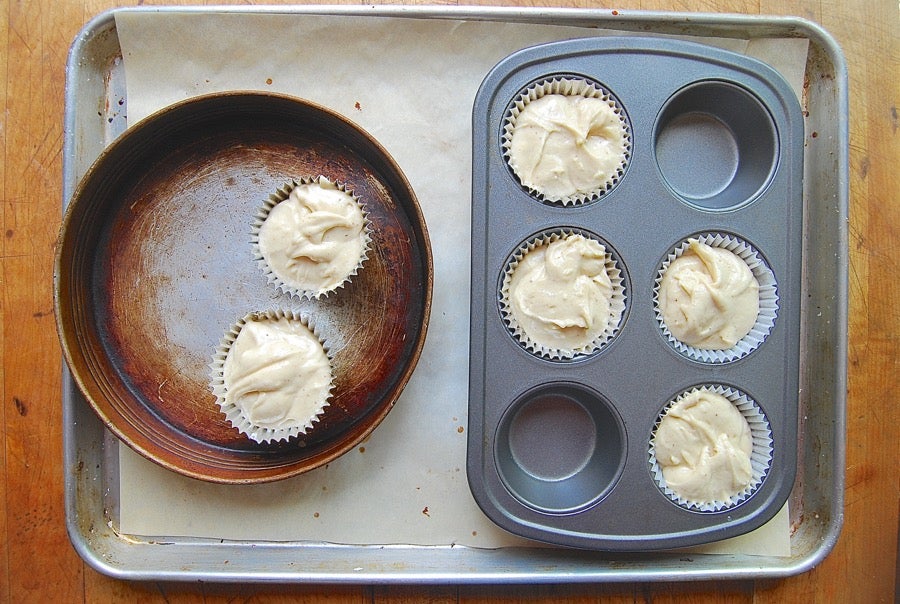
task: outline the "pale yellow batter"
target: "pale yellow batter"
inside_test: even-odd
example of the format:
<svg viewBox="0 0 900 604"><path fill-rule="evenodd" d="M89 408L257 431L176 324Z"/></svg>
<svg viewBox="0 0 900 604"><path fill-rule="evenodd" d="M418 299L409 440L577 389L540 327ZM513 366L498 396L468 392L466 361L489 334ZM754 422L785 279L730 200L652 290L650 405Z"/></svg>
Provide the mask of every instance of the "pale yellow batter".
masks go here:
<svg viewBox="0 0 900 604"><path fill-rule="evenodd" d="M312 427L312 422L327 404L332 382L330 362L319 340L301 321L285 318L252 320L244 324L228 352L224 365L225 400L239 408L244 418L254 427L281 430L302 427L301 432Z"/></svg>
<svg viewBox="0 0 900 604"><path fill-rule="evenodd" d="M660 284L658 300L664 322L672 336L681 342L699 349L722 350L729 349L748 334L755 324L759 311L759 284L746 262L729 250L711 246L692 240L682 256L672 261L665 271Z"/></svg>
<svg viewBox="0 0 900 604"><path fill-rule="evenodd" d="M623 121L606 100L575 95L548 94L526 104L515 121L509 144L509 164L524 185L542 194L550 200L563 200L604 190L616 178L626 159L627 137Z"/></svg>
<svg viewBox="0 0 900 604"><path fill-rule="evenodd" d="M509 279L509 300L514 320L531 340L545 348L574 352L589 345L606 331L611 321L611 301L613 286L606 264L606 250L600 243L580 235L570 235L564 238L534 248L521 259Z"/></svg>
<svg viewBox="0 0 900 604"><path fill-rule="evenodd" d="M287 198L273 207L259 229L259 249L269 268L283 283L297 290L321 293L333 290L342 284L356 269L363 258L367 243L364 215L359 204L353 197L325 178L319 178L318 182L297 185Z"/></svg>
<svg viewBox="0 0 900 604"><path fill-rule="evenodd" d="M752 438L749 424L738 409L725 397L704 388L688 393L671 407L661 421L655 436L655 455L669 489L685 500L698 503L727 502L750 484L752 476L751 462Z"/></svg>

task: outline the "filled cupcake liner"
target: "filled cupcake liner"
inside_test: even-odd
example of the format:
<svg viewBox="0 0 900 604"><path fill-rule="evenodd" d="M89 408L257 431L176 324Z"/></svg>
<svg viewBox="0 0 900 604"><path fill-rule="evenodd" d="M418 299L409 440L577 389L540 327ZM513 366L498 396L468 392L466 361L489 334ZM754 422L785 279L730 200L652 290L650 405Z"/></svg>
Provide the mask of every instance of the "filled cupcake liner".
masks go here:
<svg viewBox="0 0 900 604"><path fill-rule="evenodd" d="M620 331L626 308L626 295L625 278L618 259L611 251L610 246L589 232L574 228L564 228L545 231L529 239L514 252L504 269L499 290L499 302L502 318L508 330L519 343L528 351L537 356L552 360L569 360L595 354L610 342ZM509 287L512 276L519 263L527 254L535 249L572 235L579 235L598 242L605 248L605 268L613 287L610 303L610 319L606 329L588 344L574 349L547 347L533 340L516 319L509 295Z"/></svg>
<svg viewBox="0 0 900 604"><path fill-rule="evenodd" d="M595 200L606 194L621 180L631 156L632 142L631 127L624 110L615 97L599 83L581 76L561 76L541 80L528 86L517 95L508 109L503 125L502 145L504 157L517 180L531 195L542 202L566 206L584 204ZM589 98L603 99L618 115L625 138L625 151L615 175L602 185L589 192L564 197L546 194L523 183L510 161L510 149L513 131L517 120L525 106L537 99L549 94L557 94L567 96L583 96Z"/></svg>
<svg viewBox="0 0 900 604"><path fill-rule="evenodd" d="M276 429L254 425L244 414L242 409L227 399L227 389L224 379L224 365L229 352L245 324L251 321L280 320L299 321L319 340L331 365L332 358L328 345L316 328L311 318L296 311L287 310L252 311L228 328L214 352L212 361L209 366L210 370L210 387L216 398L216 404L232 426L255 442L262 444L284 441L306 434L328 406L334 388L333 375L325 401L307 423L289 427Z"/></svg>
<svg viewBox="0 0 900 604"><path fill-rule="evenodd" d="M365 206L354 192L346 187L343 183L331 180L324 176L320 175L313 177L304 177L286 184L276 189L265 201L255 214L251 226L251 242L253 258L266 276L269 284L291 296L303 299L317 299L325 297L349 284L362 268L370 253L372 231L368 213ZM364 243L362 252L355 267L347 274L343 281L331 288L313 290L297 287L287 282L274 272L260 249L259 240L260 229L274 207L289 198L292 191L298 186L319 183L321 179L326 179L336 185L338 189L351 196L362 212L364 225L363 230Z"/></svg>
<svg viewBox="0 0 900 604"><path fill-rule="evenodd" d="M760 406L746 394L735 388L720 384L707 384L694 387L686 390L669 402L660 413L654 425L649 444L648 455L651 474L655 482L664 495L679 506L693 511L711 513L717 512L736 507L749 499L761 486L771 467L773 455L773 439L769 421ZM751 478L749 484L743 489L724 501L713 501L709 502L693 501L680 496L667 486L663 471L656 457L655 440L658 427L669 409L685 397L698 391L707 391L722 395L732 403L747 421L751 431L752 447L750 459L751 469Z"/></svg>
<svg viewBox="0 0 900 604"><path fill-rule="evenodd" d="M745 357L758 348L770 334L777 318L779 307L779 299L775 275L755 249L746 242L730 234L718 233L707 233L689 238L683 241L669 253L658 270L653 289L653 302L657 324L672 347L681 354L696 361L713 364L729 363ZM671 333L666 325L659 303L660 288L663 276L671 263L682 256L693 240L714 247L722 248L730 251L745 261L759 284L759 311L756 321L750 331L731 348L719 350L698 348L687 344L679 340Z"/></svg>

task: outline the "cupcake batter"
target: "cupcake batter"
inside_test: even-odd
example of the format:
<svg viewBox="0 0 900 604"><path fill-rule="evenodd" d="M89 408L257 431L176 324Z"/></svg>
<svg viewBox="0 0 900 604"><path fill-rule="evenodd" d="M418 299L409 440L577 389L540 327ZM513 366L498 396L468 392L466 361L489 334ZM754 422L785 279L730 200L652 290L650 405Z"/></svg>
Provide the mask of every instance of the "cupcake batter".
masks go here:
<svg viewBox="0 0 900 604"><path fill-rule="evenodd" d="M516 119L511 135L509 150L510 165L524 185L552 200L562 200L602 191L616 178L625 161L627 142L626 132L620 117L609 103L603 99L555 94L548 94L526 104Z"/></svg>
<svg viewBox="0 0 900 604"><path fill-rule="evenodd" d="M351 275L363 258L366 246L365 221L361 208L355 199L322 176L317 182L299 185L292 190L288 198L274 206L259 229L259 244L260 252L273 273L287 285L301 291L326 292L337 288Z"/></svg>
<svg viewBox="0 0 900 604"><path fill-rule="evenodd" d="M539 246L525 254L513 271L509 283L509 299L513 317L528 337L540 346L572 352L589 345L606 331L611 321L610 303L613 287L606 265L606 250L600 243L580 235L571 235L550 243Z"/></svg>
<svg viewBox="0 0 900 604"><path fill-rule="evenodd" d="M755 324L759 311L759 284L745 261L731 251L711 246L692 240L682 256L672 261L662 277L659 292L659 307L666 326L675 339L695 348L715 350L729 349L748 334Z"/></svg>
<svg viewBox="0 0 900 604"><path fill-rule="evenodd" d="M223 374L226 400L241 409L243 416L252 426L277 430L303 426L307 429L312 428L312 422L327 404L332 382L330 362L318 338L299 320L280 319L252 320L245 323L225 358Z"/></svg>
<svg viewBox="0 0 900 604"><path fill-rule="evenodd" d="M668 487L681 498L696 503L728 502L750 484L752 473L750 458L752 447L751 431L746 420L737 408L725 396L703 389L697 389L686 395L671 407L661 421L655 436L655 454Z"/></svg>

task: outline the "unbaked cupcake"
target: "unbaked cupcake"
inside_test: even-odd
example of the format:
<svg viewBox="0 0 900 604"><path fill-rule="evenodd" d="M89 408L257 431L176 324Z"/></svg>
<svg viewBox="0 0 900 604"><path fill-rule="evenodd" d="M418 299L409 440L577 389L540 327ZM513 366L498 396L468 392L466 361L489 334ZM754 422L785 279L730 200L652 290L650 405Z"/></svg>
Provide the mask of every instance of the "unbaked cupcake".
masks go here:
<svg viewBox="0 0 900 604"><path fill-rule="evenodd" d="M287 293L301 297L318 298L343 286L360 270L367 256L370 240L368 220L359 199L343 186L320 176L314 179L304 179L281 188L272 194L256 217L251 234L251 240L257 260L271 282Z"/></svg>
<svg viewBox="0 0 900 604"><path fill-rule="evenodd" d="M291 312L277 311L249 314L227 331L215 353L212 365L212 389L217 397L217 403L232 425L252 440L261 443L285 440L308 432L327 406L333 384L331 362L321 339L317 336L308 319Z"/></svg>
<svg viewBox="0 0 900 604"><path fill-rule="evenodd" d="M593 353L605 344L618 332L625 308L625 290L623 277L616 260L607 248L589 234L575 231L550 231L537 236L521 246L509 261L502 280L500 295L501 310L508 328L524 347L534 353L552 359L568 359Z"/></svg>
<svg viewBox="0 0 900 604"><path fill-rule="evenodd" d="M611 189L623 174L630 155L631 145L630 129L625 113L608 91L595 82L580 77L561 77L540 81L521 92L511 106L504 124L503 147L509 166L522 185L541 200L566 205L583 203L599 197Z"/></svg>
<svg viewBox="0 0 900 604"><path fill-rule="evenodd" d="M747 499L761 484L771 463L772 451L771 431L762 410L744 394L730 387L715 385L694 388L683 393L664 409L651 437L649 454L652 473L659 487L668 497L681 506L698 511L711 512L735 506Z"/></svg>
<svg viewBox="0 0 900 604"><path fill-rule="evenodd" d="M670 252L658 272L654 292L657 321L672 345L680 352L696 360L713 363L729 362L744 357L758 347L770 333L776 319L778 299L774 274L750 245L733 236L721 234L705 234L685 241Z"/></svg>

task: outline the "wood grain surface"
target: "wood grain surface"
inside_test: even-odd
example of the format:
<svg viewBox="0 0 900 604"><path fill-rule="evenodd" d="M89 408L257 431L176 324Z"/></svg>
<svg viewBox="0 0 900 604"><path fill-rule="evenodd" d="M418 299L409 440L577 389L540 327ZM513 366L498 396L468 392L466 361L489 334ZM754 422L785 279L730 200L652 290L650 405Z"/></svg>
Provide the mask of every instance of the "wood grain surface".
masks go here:
<svg viewBox="0 0 900 604"><path fill-rule="evenodd" d="M841 44L849 65L851 162L849 380L845 512L843 530L835 549L818 567L801 575L781 580L654 584L620 584L553 586L295 586L129 583L100 575L84 564L70 544L64 523L61 397L61 357L52 311L52 259L60 223L65 61L72 40L87 20L112 6L152 3L103 0L0 0L0 89L5 103L0 118L0 185L3 221L0 266L0 347L2 388L0 466L0 602L306 602L310 603L497 602L542 601L567 602L892 602L896 597L898 537L900 425L898 373L900 314L894 301L900 294L894 272L898 267L900 215L900 146L898 142L900 87L900 14L896 0L663 0L502 2L506 4L793 15L816 21Z"/></svg>

